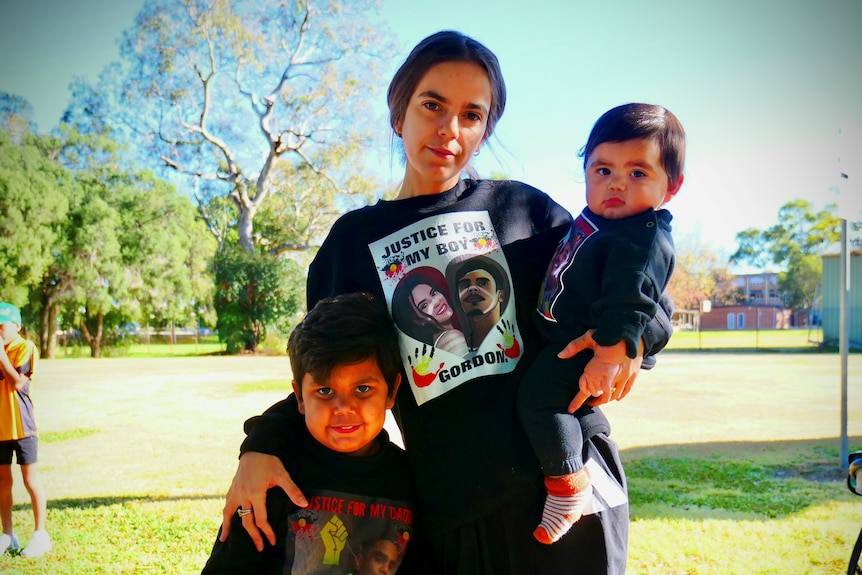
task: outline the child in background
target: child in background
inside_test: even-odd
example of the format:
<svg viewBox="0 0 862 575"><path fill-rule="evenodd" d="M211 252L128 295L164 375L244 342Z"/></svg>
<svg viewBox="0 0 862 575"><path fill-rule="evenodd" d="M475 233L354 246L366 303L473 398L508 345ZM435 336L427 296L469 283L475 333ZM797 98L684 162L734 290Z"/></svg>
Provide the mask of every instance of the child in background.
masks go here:
<svg viewBox="0 0 862 575"><path fill-rule="evenodd" d="M579 519L591 494L591 483L581 455L584 434L579 419L591 406L582 406L588 398L621 399L630 391L631 381L616 389L610 388L624 357L636 358L646 324L655 316L660 305L670 303L664 292L673 271L675 259L669 212L661 207L676 195L683 183L685 133L677 117L661 106L633 103L611 109L596 121L583 151L587 206L574 220L568 234L561 240L540 294L538 326L550 343L531 365L519 389L519 415L542 466L548 493L541 522L534 532L535 538L546 545L557 541ZM567 343L591 329L596 345L593 356L584 352L567 361L556 356ZM646 358L643 367L651 366L652 358Z"/></svg>
<svg viewBox="0 0 862 575"><path fill-rule="evenodd" d="M46 530L47 501L38 472L38 442L32 403L29 392L38 357L36 345L20 336L22 321L20 310L10 303L0 301L0 516L3 532L0 536L0 553L13 552L19 550L19 542L14 533L12 518L13 504L13 479L11 467L13 452L20 467L25 487L30 496L34 520L34 533L28 545L20 554L25 557L40 557L52 548L51 540Z"/></svg>
<svg viewBox="0 0 862 575"><path fill-rule="evenodd" d="M260 553L240 522L254 521L252 510L239 508L225 543L217 539L202 574L245 573L252 575L292 573L316 574L344 573L376 560L391 575L399 567L412 531L413 483L404 451L390 441L384 426L386 410L392 408L400 381L401 362L397 336L386 309L369 294L348 294L321 300L292 332L288 345L293 381L294 395L306 423L305 435L290 443L301 445L301 451L292 448L289 457L281 456L285 466L308 496L308 508L295 506L280 487L267 492L266 504L268 519L275 529L276 545L267 542ZM389 552L385 562L369 551L368 541Z"/></svg>

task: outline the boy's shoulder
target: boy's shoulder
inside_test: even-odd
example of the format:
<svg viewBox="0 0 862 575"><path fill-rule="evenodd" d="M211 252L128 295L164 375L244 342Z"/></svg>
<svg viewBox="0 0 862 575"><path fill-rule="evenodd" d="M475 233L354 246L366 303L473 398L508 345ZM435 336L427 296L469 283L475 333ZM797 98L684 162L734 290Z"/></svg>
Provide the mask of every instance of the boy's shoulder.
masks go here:
<svg viewBox="0 0 862 575"><path fill-rule="evenodd" d="M409 465L409 462L407 452L399 445L393 442L389 439L387 434L386 444L382 448L391 452L391 457L400 464Z"/></svg>
<svg viewBox="0 0 862 575"><path fill-rule="evenodd" d="M309 492L322 489L356 494L362 496L377 496L386 495L391 498L407 501L412 501L415 497L410 466L406 452L391 440L384 429L375 440L380 442L381 449L373 455L366 457L358 457L334 451L317 442L309 434L301 439L302 448L282 457L282 462L296 484Z"/></svg>
<svg viewBox="0 0 862 575"><path fill-rule="evenodd" d="M20 334L5 345L5 350L9 359L13 366L17 368L28 362L31 362L31 369L35 368L35 364L38 359L38 349L35 343L29 340L24 338Z"/></svg>

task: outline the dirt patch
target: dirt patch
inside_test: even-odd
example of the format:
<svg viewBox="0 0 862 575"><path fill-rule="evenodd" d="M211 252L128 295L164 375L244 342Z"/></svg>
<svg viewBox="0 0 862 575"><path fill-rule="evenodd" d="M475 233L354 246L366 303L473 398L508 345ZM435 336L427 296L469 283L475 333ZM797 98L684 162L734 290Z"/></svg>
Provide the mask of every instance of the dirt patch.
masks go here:
<svg viewBox="0 0 862 575"><path fill-rule="evenodd" d="M775 472L775 477L780 478L798 478L818 483L842 482L846 480L847 472L839 466L834 465L834 463L816 462L785 469L781 469Z"/></svg>

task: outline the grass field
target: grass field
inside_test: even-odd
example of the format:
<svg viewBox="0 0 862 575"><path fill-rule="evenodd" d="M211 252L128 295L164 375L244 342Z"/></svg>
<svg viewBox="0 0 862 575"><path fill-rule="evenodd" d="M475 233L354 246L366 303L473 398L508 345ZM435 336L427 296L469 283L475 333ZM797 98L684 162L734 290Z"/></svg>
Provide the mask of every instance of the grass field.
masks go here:
<svg viewBox="0 0 862 575"><path fill-rule="evenodd" d="M668 349L679 350L736 350L741 352L781 350L816 351L822 339L822 333L820 329L797 328L785 330L765 329L760 330L714 331L675 331L668 345Z"/></svg>
<svg viewBox="0 0 862 575"><path fill-rule="evenodd" d="M219 354L225 352L225 344L218 341L218 336L201 336L197 341L190 337L178 338L177 343L171 344L169 338L153 336L148 344L142 337L141 342L116 348L103 350L104 357L148 358L163 357L180 357L210 355ZM57 359L90 358L90 348L84 345L69 345L67 346L58 346L55 354Z"/></svg>
<svg viewBox="0 0 862 575"><path fill-rule="evenodd" d="M862 524L862 499L847 492L839 460L839 358L836 354L663 352L655 370L643 372L629 397L606 408L629 475L632 515L628 573L636 575L717 574L843 574L852 544ZM0 573L21 575L197 573L205 561L220 522L223 498L235 470L243 420L259 412L287 393L288 361L284 356L182 357L42 360L32 395L41 432L41 471L49 498L49 526L56 548L40 560L0 556ZM850 448L862 449L862 355L850 356ZM24 545L33 527L29 502L16 467L14 523Z"/></svg>
<svg viewBox="0 0 862 575"><path fill-rule="evenodd" d="M713 350L746 352L786 350L801 352L810 352L817 351L823 335L819 329L798 328L787 330L768 330L704 331L699 333L695 331L676 331L667 348L668 350L691 351L708 351ZM225 344L218 341L218 336L214 335L202 336L196 341L188 335L179 338L173 346L165 335L152 336L150 344L142 340L138 343L115 349L104 349L105 357L147 358L166 357L180 357L222 354L225 350ZM88 358L90 354L89 348L83 345L73 346L58 346L57 359ZM285 346L280 344L279 350Z"/></svg>

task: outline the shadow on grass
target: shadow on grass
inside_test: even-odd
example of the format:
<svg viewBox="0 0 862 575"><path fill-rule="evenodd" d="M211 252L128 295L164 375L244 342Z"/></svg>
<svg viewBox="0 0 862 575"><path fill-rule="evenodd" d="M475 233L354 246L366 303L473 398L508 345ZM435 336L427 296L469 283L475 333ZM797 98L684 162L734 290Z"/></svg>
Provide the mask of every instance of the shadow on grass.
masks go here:
<svg viewBox="0 0 862 575"><path fill-rule="evenodd" d="M839 442L836 437L810 440L745 442L718 442L648 446L626 449L621 452L627 477L633 518L679 518L704 519L733 516L754 520L770 520L798 513L815 506L857 500L846 488L846 472L839 459ZM200 501L224 501L224 493L179 496L139 494L116 496L50 499L49 509L72 509L87 510L127 504ZM862 447L862 435L849 438L851 451ZM16 510L29 509L29 501L15 505Z"/></svg>
<svg viewBox="0 0 862 575"><path fill-rule="evenodd" d="M225 493L215 495L195 495L173 496L139 495L95 497L48 499L48 509L93 509L118 505L124 505L132 503L151 503L197 501L215 500L224 501ZM30 509L29 501L14 505L15 510Z"/></svg>
<svg viewBox="0 0 862 575"><path fill-rule="evenodd" d="M742 515L752 519L774 519L801 512L809 507L855 499L846 487L846 472L839 459L839 440L830 439L766 442L722 442L649 446L623 450L622 455L629 486L629 494L633 515L642 518L678 517L685 510L697 510L696 518L703 519L715 516ZM851 449L862 445L862 436L849 438Z"/></svg>

